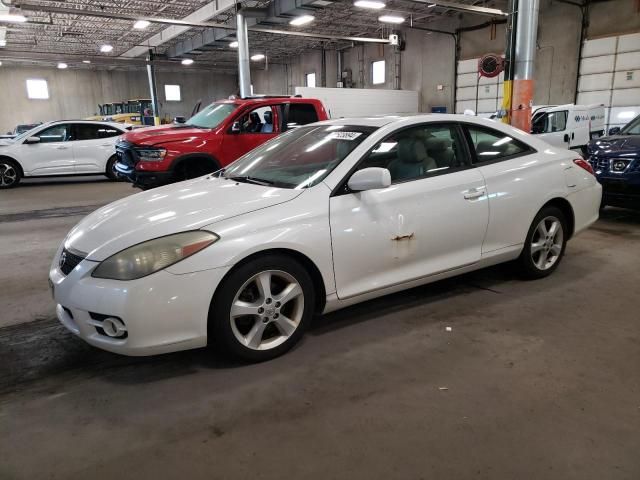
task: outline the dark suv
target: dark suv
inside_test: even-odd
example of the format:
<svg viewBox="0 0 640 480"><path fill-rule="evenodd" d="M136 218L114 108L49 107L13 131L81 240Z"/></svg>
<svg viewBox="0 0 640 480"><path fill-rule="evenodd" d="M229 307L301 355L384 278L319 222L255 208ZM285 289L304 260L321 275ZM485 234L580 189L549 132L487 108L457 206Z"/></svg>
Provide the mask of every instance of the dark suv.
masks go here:
<svg viewBox="0 0 640 480"><path fill-rule="evenodd" d="M184 123L137 129L122 136L116 147L117 156L116 169L119 175L144 189L204 175L224 167L246 153L289 129L329 118L320 100L288 97L262 97L222 100L210 105Z"/></svg>
<svg viewBox="0 0 640 480"><path fill-rule="evenodd" d="M640 208L640 114L622 129L612 128L609 132L609 136L593 140L588 145L589 160L595 172L597 178L603 187L602 207L607 205L628 208Z"/></svg>

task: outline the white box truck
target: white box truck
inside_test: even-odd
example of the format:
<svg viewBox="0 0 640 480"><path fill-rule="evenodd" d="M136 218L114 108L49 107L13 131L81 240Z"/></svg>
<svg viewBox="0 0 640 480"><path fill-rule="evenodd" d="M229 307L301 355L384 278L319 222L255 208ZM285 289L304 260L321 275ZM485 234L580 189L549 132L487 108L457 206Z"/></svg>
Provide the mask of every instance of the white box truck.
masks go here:
<svg viewBox="0 0 640 480"><path fill-rule="evenodd" d="M586 155L586 146L590 140L605 135L605 108L603 104L583 105L567 104L558 106L534 106L532 110L532 134L539 136L550 144L554 146L580 151Z"/></svg>
<svg viewBox="0 0 640 480"><path fill-rule="evenodd" d="M307 98L315 98L321 100L325 107L330 118L357 117L387 115L400 115L415 114L419 112L419 96L417 91L376 89L295 87L295 94Z"/></svg>

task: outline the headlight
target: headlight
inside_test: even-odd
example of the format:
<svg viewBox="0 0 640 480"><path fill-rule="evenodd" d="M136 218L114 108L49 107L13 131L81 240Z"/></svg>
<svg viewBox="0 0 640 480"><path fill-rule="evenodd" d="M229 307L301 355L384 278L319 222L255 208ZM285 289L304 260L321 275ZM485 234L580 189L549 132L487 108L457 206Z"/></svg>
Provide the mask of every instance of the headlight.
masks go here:
<svg viewBox="0 0 640 480"><path fill-rule="evenodd" d="M203 231L189 231L158 238L135 245L113 255L105 260L93 271L92 276L98 278L121 280L134 280L154 273L178 262L196 253L217 241L219 237L211 232Z"/></svg>
<svg viewBox="0 0 640 480"><path fill-rule="evenodd" d="M163 148L142 148L140 149L136 149L136 153L137 153L141 161L162 161L166 155L167 151Z"/></svg>

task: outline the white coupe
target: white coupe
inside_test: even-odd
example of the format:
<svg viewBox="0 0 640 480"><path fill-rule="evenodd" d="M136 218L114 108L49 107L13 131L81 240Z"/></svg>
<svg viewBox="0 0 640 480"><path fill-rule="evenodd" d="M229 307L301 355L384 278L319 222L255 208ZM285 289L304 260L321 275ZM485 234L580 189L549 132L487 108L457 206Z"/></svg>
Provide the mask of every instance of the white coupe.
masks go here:
<svg viewBox="0 0 640 480"><path fill-rule="evenodd" d="M597 220L602 191L588 163L570 151L557 149L519 130L489 120L451 115L428 115L403 118L367 118L334 120L297 128L259 147L217 173L127 197L97 210L74 227L58 250L49 272L59 320L71 331L95 347L126 355L147 355L213 345L245 360L261 361L284 353L300 339L313 316L380 296L502 262L515 261L527 278L544 278L559 266L567 240Z"/></svg>
<svg viewBox="0 0 640 480"><path fill-rule="evenodd" d="M0 189L16 187L23 177L65 176L74 175L105 175L114 181L118 177L113 168L116 160L115 144L119 136L129 130L131 126L119 123L73 120L51 122L40 125L14 138L0 141Z"/></svg>

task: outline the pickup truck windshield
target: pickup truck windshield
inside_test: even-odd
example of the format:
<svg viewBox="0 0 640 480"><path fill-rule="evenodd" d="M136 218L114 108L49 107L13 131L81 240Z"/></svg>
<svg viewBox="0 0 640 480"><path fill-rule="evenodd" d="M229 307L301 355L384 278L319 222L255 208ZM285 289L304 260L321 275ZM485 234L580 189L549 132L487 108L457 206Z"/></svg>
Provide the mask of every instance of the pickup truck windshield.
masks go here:
<svg viewBox="0 0 640 480"><path fill-rule="evenodd" d="M189 119L186 123L186 125L202 128L215 128L227 118L232 112L236 110L237 105L230 103L215 103L210 105Z"/></svg>
<svg viewBox="0 0 640 480"><path fill-rule="evenodd" d="M296 128L266 143L232 163L224 172L223 177L242 182L285 188L298 189L307 188L319 183L366 138L377 129L373 127L340 125L318 125Z"/></svg>

